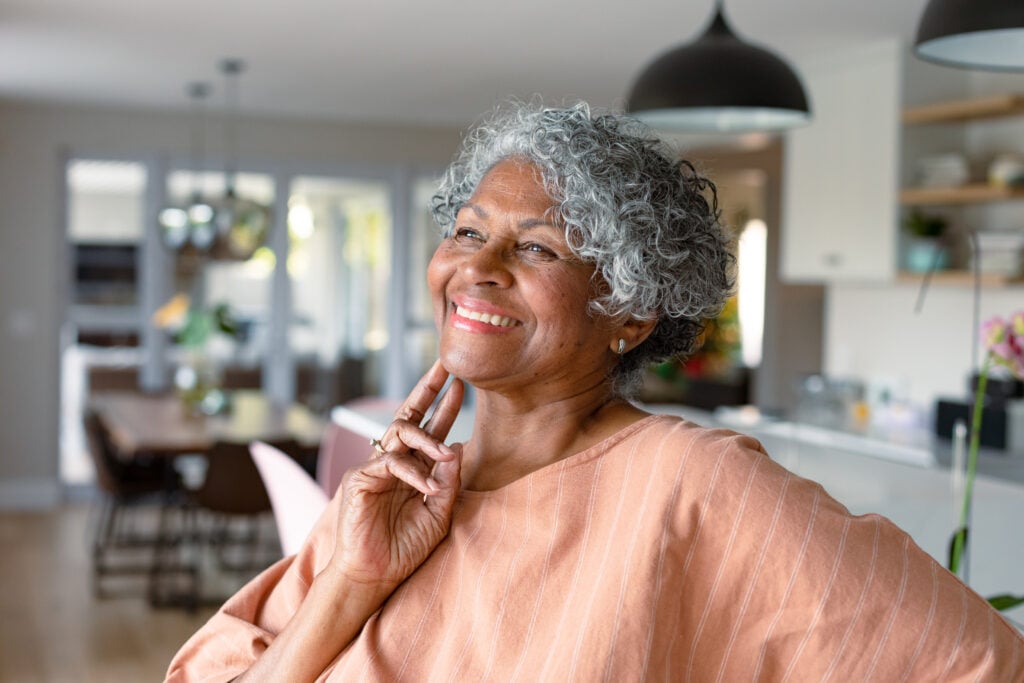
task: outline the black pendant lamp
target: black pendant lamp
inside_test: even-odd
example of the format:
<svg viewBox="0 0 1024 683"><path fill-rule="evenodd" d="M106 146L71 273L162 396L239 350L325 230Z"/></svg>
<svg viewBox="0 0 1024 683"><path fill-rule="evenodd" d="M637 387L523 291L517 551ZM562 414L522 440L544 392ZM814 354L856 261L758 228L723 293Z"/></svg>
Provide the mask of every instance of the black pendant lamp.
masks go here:
<svg viewBox="0 0 1024 683"><path fill-rule="evenodd" d="M796 73L781 59L770 51L740 40L724 19L722 0L717 0L712 22L699 38L664 53L647 66L636 80L627 100L627 111L655 128L672 131L699 131L742 132L786 129L809 122L811 115L806 93Z"/></svg>
<svg viewBox="0 0 1024 683"><path fill-rule="evenodd" d="M974 69L997 71L1024 71L1024 0L931 0L925 9L919 22L915 44L915 53L919 58L946 65Z"/></svg>

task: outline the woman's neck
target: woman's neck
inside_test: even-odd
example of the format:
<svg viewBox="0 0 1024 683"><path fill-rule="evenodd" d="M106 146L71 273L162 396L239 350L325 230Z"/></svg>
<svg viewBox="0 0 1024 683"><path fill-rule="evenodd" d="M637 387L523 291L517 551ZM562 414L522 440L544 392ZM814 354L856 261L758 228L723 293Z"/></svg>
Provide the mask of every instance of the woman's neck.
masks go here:
<svg viewBox="0 0 1024 683"><path fill-rule="evenodd" d="M465 445L462 473L462 487L471 490L494 490L550 464L587 449L647 414L614 395L606 383L581 392L556 398L546 397L543 401L531 400L527 397L514 397L486 391L478 391L472 436Z"/></svg>

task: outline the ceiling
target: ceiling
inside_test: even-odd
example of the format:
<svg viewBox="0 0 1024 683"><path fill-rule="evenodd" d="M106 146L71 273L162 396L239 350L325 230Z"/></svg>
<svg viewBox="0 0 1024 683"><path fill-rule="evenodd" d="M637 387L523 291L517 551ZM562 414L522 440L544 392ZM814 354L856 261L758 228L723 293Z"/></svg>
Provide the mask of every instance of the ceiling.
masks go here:
<svg viewBox="0 0 1024 683"><path fill-rule="evenodd" d="M189 107L184 85L195 80L211 81L215 90L210 102L219 102L224 88L216 65L223 57L241 57L249 66L239 82L240 109L250 114L323 119L465 125L508 96L526 97L539 92L547 101L581 97L598 106L621 106L633 77L655 55L695 36L709 18L712 0L521 0L500 2L473 0L0 0L0 98L181 109ZM739 35L777 51L796 65L838 48L898 35L909 43L926 0L728 0L725 13Z"/></svg>

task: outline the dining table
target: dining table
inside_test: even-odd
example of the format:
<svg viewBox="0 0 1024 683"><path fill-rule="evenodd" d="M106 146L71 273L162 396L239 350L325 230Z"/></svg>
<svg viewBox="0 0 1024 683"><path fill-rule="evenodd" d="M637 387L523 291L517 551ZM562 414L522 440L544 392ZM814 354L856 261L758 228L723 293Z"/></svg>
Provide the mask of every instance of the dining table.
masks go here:
<svg viewBox="0 0 1024 683"><path fill-rule="evenodd" d="M245 443L257 440L266 441L293 439L303 448L316 451L328 421L301 404L278 405L263 392L251 390L238 390L230 393L227 409L215 415L198 414L191 410L175 394L148 394L137 392L102 392L90 397L89 404L106 426L120 456L128 459L142 453L152 456L172 456L207 452L218 441Z"/></svg>
<svg viewBox="0 0 1024 683"><path fill-rule="evenodd" d="M290 452L308 472L315 470L315 458L328 421L297 402L280 406L259 390L236 390L228 393L225 409L211 416L193 411L176 394L150 394L134 391L112 391L93 394L88 400L89 409L96 413L105 426L117 456L125 461L163 461L168 464L168 486L160 502L157 528L152 538L153 552L149 569L147 596L152 607L183 607L190 610L209 601L219 603L252 574L277 559L261 550L257 520L252 515L247 528L252 531L230 542L226 527L196 526L194 511L205 504L193 498L201 488L207 471L206 459L218 457L218 443L247 444L256 441L279 443L289 440L298 446L297 452ZM246 559L240 566L225 564L223 547L229 542L236 546L234 555ZM201 584L212 583L215 588L226 580L235 581L225 594L205 595ZM240 482L251 481L241 476Z"/></svg>

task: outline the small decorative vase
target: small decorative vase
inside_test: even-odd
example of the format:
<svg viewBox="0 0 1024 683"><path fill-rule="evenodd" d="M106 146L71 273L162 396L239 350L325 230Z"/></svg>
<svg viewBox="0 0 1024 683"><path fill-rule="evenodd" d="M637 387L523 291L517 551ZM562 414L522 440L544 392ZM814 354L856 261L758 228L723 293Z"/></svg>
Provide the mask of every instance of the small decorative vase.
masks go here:
<svg viewBox="0 0 1024 683"><path fill-rule="evenodd" d="M224 408L225 398L221 388L221 375L219 367L204 352L194 352L189 354L188 360L176 370L174 378L175 387L187 413L194 416L217 414Z"/></svg>
<svg viewBox="0 0 1024 683"><path fill-rule="evenodd" d="M920 237L908 238L904 253L904 267L908 272L923 273L933 270L942 270L948 266L949 258L948 252L940 240Z"/></svg>

